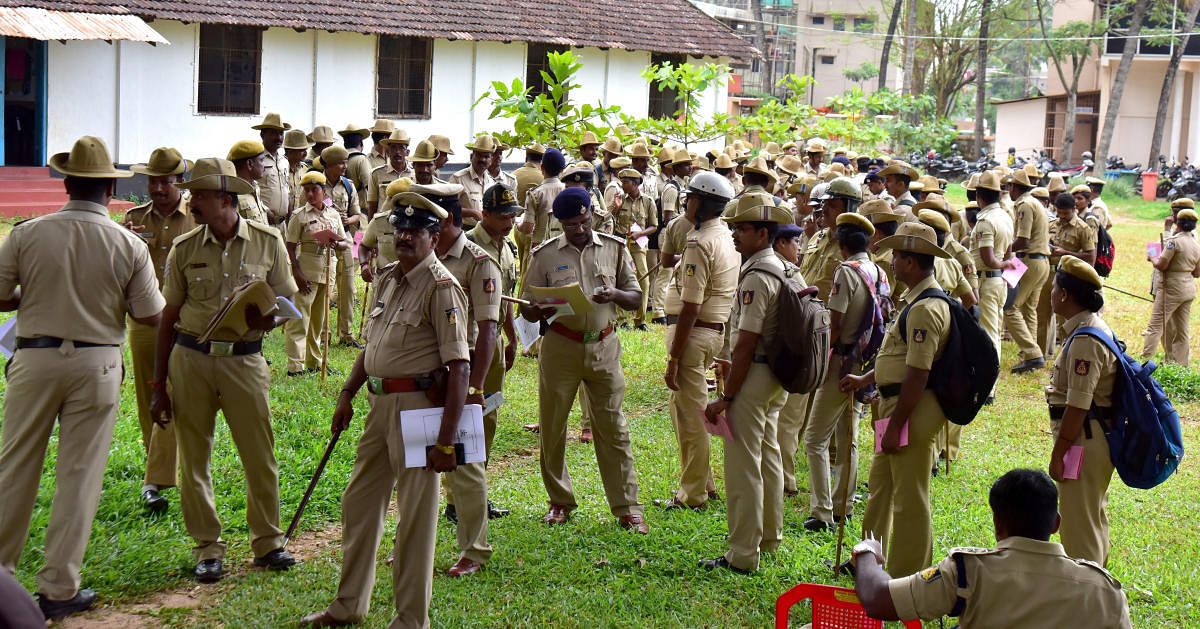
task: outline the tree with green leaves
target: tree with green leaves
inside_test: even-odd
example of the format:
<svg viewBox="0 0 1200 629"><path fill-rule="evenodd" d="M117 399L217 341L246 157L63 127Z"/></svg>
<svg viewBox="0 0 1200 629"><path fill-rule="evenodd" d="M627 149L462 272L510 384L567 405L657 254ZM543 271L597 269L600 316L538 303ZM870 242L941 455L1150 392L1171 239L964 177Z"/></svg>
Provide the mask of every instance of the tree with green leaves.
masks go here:
<svg viewBox="0 0 1200 629"><path fill-rule="evenodd" d="M659 137L672 139L686 147L694 143L708 141L727 135L731 127L728 116L722 112L714 112L712 119L704 120L700 115L701 103L699 97L711 88L723 86L730 71L727 65L709 63L697 66L689 63L675 64L665 60L662 64L651 64L642 70L641 75L658 91L672 90L677 94L676 99L677 108L671 116L658 119L649 118L634 122L630 126Z"/></svg>
<svg viewBox="0 0 1200 629"><path fill-rule="evenodd" d="M841 71L846 78L858 84L875 77L879 75L879 68L876 64L869 62L864 62L858 66L853 68L845 68Z"/></svg>
<svg viewBox="0 0 1200 629"><path fill-rule="evenodd" d="M1173 46L1162 84L1147 164L1152 169L1157 162L1160 153L1167 115L1167 109L1174 86L1177 73L1184 51L1188 45L1191 36L1186 34L1181 37L1176 37L1172 32L1172 36L1168 39ZM1200 0L1193 0L1186 13L1178 16L1179 20L1178 24L1179 32L1190 33L1194 27L1200 14ZM1177 146L1170 149L1177 150Z"/></svg>
<svg viewBox="0 0 1200 629"><path fill-rule="evenodd" d="M1096 37L1107 29L1107 24L1101 19L1099 2L1093 3L1091 21L1071 21L1051 30L1047 27L1049 20L1046 9L1051 7L1051 0L1035 0L1039 26L1050 62L1066 91L1066 115L1061 153L1058 157L1059 161L1066 163L1071 159L1076 129L1076 108L1080 78L1088 59L1096 49Z"/></svg>
<svg viewBox="0 0 1200 629"><path fill-rule="evenodd" d="M795 139L803 124L812 118L813 110L807 101L806 92L817 83L812 76L806 75L802 76L789 73L776 82L775 87L783 89L784 97L783 101L773 98L766 99L750 114L741 116L732 121L731 133L748 136L756 135L761 143L774 142L782 144Z"/></svg>
<svg viewBox="0 0 1200 629"><path fill-rule="evenodd" d="M1127 37L1124 41L1122 56L1111 86L1104 121L1095 152L1093 172L1102 174L1106 169L1107 151L1111 143L1125 87L1134 56L1138 48L1138 39L1148 8L1149 0L1133 0L1130 16L1130 24L1126 32Z"/></svg>

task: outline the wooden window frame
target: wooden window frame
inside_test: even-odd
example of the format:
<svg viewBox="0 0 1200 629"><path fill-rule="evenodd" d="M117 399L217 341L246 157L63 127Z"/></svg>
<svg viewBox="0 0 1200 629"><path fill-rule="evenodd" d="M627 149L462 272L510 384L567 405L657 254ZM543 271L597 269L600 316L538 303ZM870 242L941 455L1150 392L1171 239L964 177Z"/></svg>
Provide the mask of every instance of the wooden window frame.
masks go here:
<svg viewBox="0 0 1200 629"><path fill-rule="evenodd" d="M376 69L375 110L377 118L406 119L431 119L431 108L433 40L428 38L387 35L378 35L376 42ZM422 93L420 111L410 107L407 95L418 91ZM384 56L384 50L390 43L394 39L399 53L395 56ZM415 79L421 83L420 87L412 87L409 80L412 76L406 73L405 67L409 73L421 73L424 77ZM384 75L394 70L396 74L394 83ZM413 52L424 43L423 57ZM389 99L394 100L394 108L392 104Z"/></svg>
<svg viewBox="0 0 1200 629"><path fill-rule="evenodd" d="M530 96L535 97L540 94L547 94L545 83L541 76L540 71L550 72L548 54L552 52L562 53L567 51L570 47L539 42L527 42L526 57L525 85L530 89Z"/></svg>
<svg viewBox="0 0 1200 629"><path fill-rule="evenodd" d="M648 90L648 103L647 116L651 118L660 118L671 117L678 108L677 101L679 91L671 89L660 91L657 86L651 83ZM687 55L681 54L659 53L651 53L651 64L660 64L668 60L675 65L679 65L688 61Z"/></svg>
<svg viewBox="0 0 1200 629"><path fill-rule="evenodd" d="M262 89L262 28L246 26L215 24L200 24L197 33L196 108L197 113L205 115L232 116L258 115L260 109ZM252 81L230 81L231 53L249 54L254 68ZM231 107L231 89L240 86L253 88L252 105L247 103ZM231 34L243 36L253 33L251 48L235 48L227 45ZM213 54L223 55L216 63L222 67L220 81L215 76L208 76L205 67L211 63L206 57ZM209 86L220 91L220 102L210 102ZM213 41L205 42L206 38L216 35L218 30L221 38L220 45L213 45Z"/></svg>

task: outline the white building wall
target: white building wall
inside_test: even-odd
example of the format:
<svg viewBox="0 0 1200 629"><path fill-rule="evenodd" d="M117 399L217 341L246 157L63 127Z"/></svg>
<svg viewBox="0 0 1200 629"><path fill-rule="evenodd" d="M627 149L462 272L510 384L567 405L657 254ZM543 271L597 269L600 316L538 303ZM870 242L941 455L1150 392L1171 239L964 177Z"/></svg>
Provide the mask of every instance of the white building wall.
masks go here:
<svg viewBox="0 0 1200 629"><path fill-rule="evenodd" d="M116 114L117 64L115 47L105 42L91 41L69 43L49 42L47 49L47 127L46 150L47 156L70 150L74 141L85 134L103 138L113 152L117 133ZM149 44L139 44L148 48Z"/></svg>
<svg viewBox="0 0 1200 629"><path fill-rule="evenodd" d="M1042 150L1044 142L1044 124L1048 99L1040 98L999 104L996 108L997 116L995 134L995 153L999 156L1006 155L1009 147L1014 147L1018 155L1028 155L1031 151Z"/></svg>

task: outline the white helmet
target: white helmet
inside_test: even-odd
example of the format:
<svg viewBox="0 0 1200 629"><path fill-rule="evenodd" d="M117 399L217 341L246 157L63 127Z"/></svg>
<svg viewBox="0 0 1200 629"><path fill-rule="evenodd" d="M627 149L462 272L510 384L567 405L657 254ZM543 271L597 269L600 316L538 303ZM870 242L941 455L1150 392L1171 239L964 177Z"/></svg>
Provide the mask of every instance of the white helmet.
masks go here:
<svg viewBox="0 0 1200 629"><path fill-rule="evenodd" d="M714 172L708 171L702 171L692 177L688 185L688 192L714 198L724 202L730 201L735 194L733 187L727 178Z"/></svg>

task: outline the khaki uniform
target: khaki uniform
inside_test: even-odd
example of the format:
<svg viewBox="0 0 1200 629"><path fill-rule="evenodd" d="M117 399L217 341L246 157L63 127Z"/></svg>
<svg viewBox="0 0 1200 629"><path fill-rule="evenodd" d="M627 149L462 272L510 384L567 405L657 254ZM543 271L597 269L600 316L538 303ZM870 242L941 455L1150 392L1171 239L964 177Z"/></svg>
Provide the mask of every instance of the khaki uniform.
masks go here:
<svg viewBox="0 0 1200 629"><path fill-rule="evenodd" d="M1162 272L1162 287L1155 295L1148 331L1145 337L1142 355L1144 360L1151 358L1158 346L1161 330L1165 360L1187 366L1189 360L1189 323L1191 307L1196 295L1194 274L1200 267L1200 244L1193 236L1193 232L1179 232L1166 241L1161 257L1169 261L1166 271Z"/></svg>
<svg viewBox="0 0 1200 629"><path fill-rule="evenodd" d="M277 223L283 220L293 206L288 178L291 168L288 160L281 153L273 155L269 152L263 156L264 171L262 176L257 180L259 201L263 211L265 224L268 212L276 217Z"/></svg>
<svg viewBox="0 0 1200 629"><path fill-rule="evenodd" d="M460 205L465 210L471 209L482 213L482 199L484 191L496 182L486 170L480 176L469 166L454 173L449 179L449 183L462 185L463 189L459 194ZM476 219L464 216L464 225L471 228L475 225Z"/></svg>
<svg viewBox="0 0 1200 629"><path fill-rule="evenodd" d="M483 248L468 239L466 232L462 232L439 261L455 278L468 296L468 346L473 355L478 336L478 323L494 321L499 329L503 279L499 265ZM491 557L492 549L487 540L487 485L484 463L470 463L459 467L445 479L447 504L455 504L458 516L457 540L462 556L483 564ZM491 433L495 430L493 421Z"/></svg>
<svg viewBox="0 0 1200 629"><path fill-rule="evenodd" d="M157 338L157 327L144 325L127 317L129 348L132 359L134 386L138 410L138 418L147 459L144 483L164 487L176 486L176 446L174 425L170 423L156 429L150 413L152 390L150 383L154 378ZM165 216L154 210L151 202L131 209L125 216L125 223L132 226L142 226L143 230L136 233L147 245L160 289L167 258L174 238L196 227L195 222L188 210L188 196L185 192L171 213Z"/></svg>
<svg viewBox="0 0 1200 629"><path fill-rule="evenodd" d="M689 234L695 227L685 216L681 215L674 218L665 226L659 239L658 260L648 259L648 263L660 263L659 274L663 271L661 264L662 254L682 256L685 249ZM682 278L680 265L678 261L673 267L666 269L668 279L664 282L668 287L665 297L661 304L652 305L652 317L659 318L671 315L678 315L681 308ZM728 311L720 322L724 323L728 321Z"/></svg>
<svg viewBox="0 0 1200 629"><path fill-rule="evenodd" d="M396 614L389 627L430 627L428 611L431 601L440 475L420 467L406 468L402 431L398 418L401 411L431 407L425 392L369 394L370 409L357 447L353 471L342 498L343 549L342 569L337 596L328 609L333 618L350 623L361 622L369 610L376 572L376 557L393 489L402 515L397 520L393 552L392 585ZM385 268L378 281L379 296L369 312L365 332L367 346L362 355L365 371L370 378L419 378L448 363L469 359L467 329L453 313L466 313L468 301L459 285L432 252L406 274L396 264Z"/></svg>
<svg viewBox="0 0 1200 629"><path fill-rule="evenodd" d="M1109 230L1112 226L1109 209L1106 203L1098 196L1090 200L1089 212L1095 214L1099 220L1099 223Z"/></svg>
<svg viewBox="0 0 1200 629"><path fill-rule="evenodd" d="M399 172L393 167L391 162L387 161L381 166L377 167L371 172L370 183L367 193L367 204L369 208L373 202L378 204L377 210L381 208L386 198L386 189L388 184L400 178L407 177L415 182L415 175L410 165L406 166L405 170Z"/></svg>
<svg viewBox="0 0 1200 629"><path fill-rule="evenodd" d="M339 341L346 343L354 341L352 326L354 314L355 282L356 269L354 263L353 242L355 234L365 225L365 214L362 210L358 193L352 180L344 176L341 181L330 184L327 188L327 193L339 215L340 221L356 216L362 216L359 223L344 227L345 235L351 242L351 248L333 252L337 262L336 281L337 332L336 336ZM349 189L342 183L347 181L351 183Z"/></svg>
<svg viewBox="0 0 1200 629"><path fill-rule="evenodd" d="M380 144L375 144L367 155L368 160L372 171L389 163L389 160L386 154L379 152L384 147Z"/></svg>
<svg viewBox="0 0 1200 629"><path fill-rule="evenodd" d="M304 207L306 203L301 182L302 178L310 169L309 163L303 161L293 165L288 175L288 182L290 194L290 204L287 213L276 217L276 224L282 223L281 227L281 231L285 230L288 216L296 209Z"/></svg>
<svg viewBox="0 0 1200 629"><path fill-rule="evenodd" d="M1023 361L1043 358L1043 353L1040 344L1035 336L1037 328L1037 303L1050 271L1048 257L1050 253L1048 223L1046 211L1028 191L1017 200L1016 209L1018 217L1014 238L1027 238L1025 250L1014 253L1028 267L1018 282L1017 294L1012 307L1005 311L1005 326L1019 348L1019 359Z"/></svg>
<svg viewBox="0 0 1200 629"><path fill-rule="evenodd" d="M555 197L566 187L558 177L546 177L541 183L528 191L525 206L526 210L523 216L523 223L535 225L530 236L531 247L535 247L541 243L554 238L561 233L561 227L552 214L552 205ZM524 265L522 271L523 275L525 271Z"/></svg>
<svg viewBox="0 0 1200 629"><path fill-rule="evenodd" d="M901 196L891 199L892 207L898 211L902 212L905 216L900 220L904 222L915 220L912 210L912 208L917 202L914 196L909 191L905 191Z"/></svg>
<svg viewBox="0 0 1200 629"><path fill-rule="evenodd" d="M237 211L242 218L257 222L263 225L270 225L265 209L265 205L261 200L260 194L261 190L258 182L253 182L255 189L254 194L241 194L237 195L238 200Z"/></svg>
<svg viewBox="0 0 1200 629"><path fill-rule="evenodd" d="M370 179L371 173L374 168L371 161L367 155L357 151L351 153L347 161L347 165L345 176L351 179L360 201L365 199L370 186Z"/></svg>
<svg viewBox="0 0 1200 629"><path fill-rule="evenodd" d="M944 249L950 254L951 258L958 262L961 271L971 289L977 291L979 287L979 279L974 260L967 248L957 238L953 238L948 235L945 240L945 245ZM959 221L954 225L961 225L964 221Z"/></svg>
<svg viewBox="0 0 1200 629"><path fill-rule="evenodd" d="M292 213L286 228L286 242L296 245L295 256L299 263L301 273L309 280L311 288L308 294L297 292L295 296L295 304L304 317L300 319L289 319L284 323L285 345L288 360L287 369L290 373L319 368L321 362L323 335L328 323L326 319L325 302L339 266L336 252L330 251L327 265L327 248L317 242L311 234L328 228L345 239L346 235L338 211L333 207L314 208L310 203Z"/></svg>
<svg viewBox="0 0 1200 629"><path fill-rule="evenodd" d="M726 225L715 217L689 233L681 260L680 289L677 293L680 300L701 306L696 320L701 324L692 328L677 364L677 382L679 390L669 392L671 417L680 450L680 488L675 495L676 500L694 507L705 504L709 490L715 490L710 463L709 438L702 415L709 399L705 373L722 348L724 327L734 300L740 261ZM668 349L673 347L677 324L668 327L666 343Z"/></svg>
<svg viewBox="0 0 1200 629"><path fill-rule="evenodd" d="M1126 598L1118 581L1097 564L1069 557L1059 543L1012 536L999 541L995 549L956 548L940 563L918 573L888 581L888 589L898 615L902 620L937 619L950 613L960 595L966 600L960 620L961 626L976 629L1020 627L1086 627L1100 629L1122 629L1131 627ZM967 588L958 589L959 574L955 555L962 557Z"/></svg>
<svg viewBox="0 0 1200 629"><path fill-rule="evenodd" d="M656 218L660 219L658 224L669 225L672 219L684 215L686 209L682 203L682 191L686 190L689 180L676 176L671 179L672 183L664 184L659 187L661 213L656 210ZM654 318L661 317L665 309L665 302L667 295L667 288L671 281L672 269L660 266L656 272L652 274L653 281L649 284L651 294L649 301ZM648 258L652 260L661 257L662 250L668 246L663 241L664 236L660 236L658 240L659 249L648 249ZM680 237L678 249L671 252L672 255L682 253L682 246L684 239Z"/></svg>
<svg viewBox="0 0 1200 629"><path fill-rule="evenodd" d="M516 256L508 240L493 240L483 227L478 225L467 234L467 238L480 247L499 265L501 277L500 292L504 295L513 295L518 277L516 266ZM499 308L499 317L497 329L497 346L483 388L487 396L502 391L505 373L503 327L507 319L508 309L502 301ZM498 409L485 415L483 419L485 434L485 449L489 455L498 419Z"/></svg>
<svg viewBox="0 0 1200 629"><path fill-rule="evenodd" d="M767 268L783 273L782 260L768 247L750 256L739 268L739 283L731 319L732 332L729 347L736 347L738 335L744 332L760 334L754 357L741 388L726 410L735 427L735 438L725 441L724 462L727 495L728 551L724 556L731 565L742 570L757 570L760 552L773 552L782 541L782 508L783 488L782 465L777 438L779 413L786 399L786 393L765 362L768 349L778 330L777 303L782 286L780 282L762 272L751 272L752 268Z"/></svg>
<svg viewBox="0 0 1200 629"><path fill-rule="evenodd" d="M1099 422L1089 419L1073 445L1084 447L1078 479L1059 482L1060 538L1068 555L1106 565L1110 546L1107 512L1108 488L1114 470L1106 438ZM1114 378L1119 368L1116 357L1096 338L1089 336L1078 336L1057 357L1046 393L1047 403L1051 408L1069 406L1082 409L1102 409L1101 413L1111 416ZM1068 336L1081 327L1096 327L1111 335L1111 329L1097 314L1084 311L1064 321L1064 332ZM1061 420L1051 420L1051 428L1056 440L1061 426Z"/></svg>
<svg viewBox="0 0 1200 629"><path fill-rule="evenodd" d="M983 247L992 247L994 257L998 260L1002 260L1013 239L1013 226L1001 204L991 204L981 210L977 217L977 221L972 233L970 249L979 274L980 324L988 332L999 358L1002 320L1001 316L1007 292L1005 281L1000 276L1001 270L989 267L980 259L979 250Z"/></svg>
<svg viewBox="0 0 1200 629"><path fill-rule="evenodd" d="M909 443L894 454L876 452L872 459L869 481L869 495L862 523L863 536L880 539L887 556L885 569L892 574L913 574L932 561L932 532L930 498L930 471L935 461L935 440L946 420L934 393L927 388L922 394L908 421ZM906 320L907 338L902 338L899 323L890 324L875 361L875 380L879 387L902 384L909 367L928 370L941 355L950 331L949 306L941 299L927 298L912 304ZM910 302L926 289L938 287L931 274L906 292L903 298ZM898 394L881 398L880 418L890 417L900 399Z"/></svg>
<svg viewBox="0 0 1200 629"><path fill-rule="evenodd" d="M800 271L807 277L815 278L819 274L824 258L819 252L829 245L823 242L831 238L831 231L827 228L823 228L806 241L804 247L801 248ZM890 259L890 249L888 255ZM825 291L828 292L828 286Z"/></svg>
<svg viewBox="0 0 1200 629"><path fill-rule="evenodd" d="M859 337L859 329L864 316L870 317L875 300L872 295L872 286L867 285L858 271L847 265L856 264L876 283L884 271L870 261L867 252L853 254L845 263L836 266L828 303L829 310L843 314L839 338L831 340L833 347L825 380L816 392L811 416L804 434L805 447L810 475L810 512L812 517L827 523L844 514L846 505L841 502L843 495L852 498L857 480L858 460L857 443L858 423L853 411L853 397L840 391L839 384L844 373L843 356L849 354ZM839 460L833 462L837 473L836 485L831 493L829 442L833 439Z"/></svg>
<svg viewBox="0 0 1200 629"><path fill-rule="evenodd" d="M644 196L640 196L635 199L627 197L624 198L619 216L625 216L629 222L624 225L617 224L616 229L618 237L624 235L629 249L642 293L642 301L641 306L633 315L634 325L641 325L645 324L646 308L648 303L650 279L648 273L651 262L648 258L648 250L643 248L635 241L628 238L635 224L642 229L658 226L657 212L652 199Z"/></svg>
<svg viewBox="0 0 1200 629"><path fill-rule="evenodd" d="M374 264L376 269L381 269L397 261L395 238L394 234L395 230L389 221L389 216L385 213L377 213L367 225L361 243L364 246L375 250Z"/></svg>
<svg viewBox="0 0 1200 629"><path fill-rule="evenodd" d="M517 183L514 191L520 204L524 207L526 202L528 192L543 181L543 175L539 164L527 162L513 173ZM530 235L515 229L511 235L518 248L517 258L521 269L526 268L528 255L530 247Z"/></svg>
<svg viewBox="0 0 1200 629"><path fill-rule="evenodd" d="M543 337L539 357L540 468L550 503L573 509L577 506L565 459L566 421L577 389L582 384L591 401L592 427L599 470L611 511L617 517L642 513L643 507L639 502L628 426L621 412L625 389L624 375L620 363L621 348L618 338L611 332L601 340L591 340L611 327L618 316L616 303L594 304L591 313L559 317L555 322L585 336L583 344L564 335L553 328ZM604 285L628 291L639 289L627 248L621 239L593 232L592 239L581 252L561 236L545 243L531 252L531 264L524 276L523 298L532 299L527 286L564 286L577 282L586 295L591 295L596 287Z"/></svg>
<svg viewBox="0 0 1200 629"><path fill-rule="evenodd" d="M60 211L17 224L0 244L0 294L8 298L19 285L23 294L16 315L17 338L52 337L66 339L60 347L17 349L4 368L7 382L0 439L0 566L11 572L16 569L25 546L41 478L47 444L57 423L59 456L55 471L54 500L46 528L43 566L37 576L37 591L53 601L71 599L79 589L81 568L100 495L119 402L123 369L120 344L124 339L126 314L144 319L160 312L163 305L149 251L140 238L111 220L105 206L83 201L68 201ZM75 343L100 344L94 347L77 347Z"/></svg>
<svg viewBox="0 0 1200 629"><path fill-rule="evenodd" d="M1049 242L1070 251L1087 252L1096 248L1095 233L1085 221L1076 214L1069 223L1064 224L1056 218L1048 223ZM1059 324L1058 317L1051 311L1050 294L1053 283L1053 274L1059 263L1060 256L1050 256L1049 261L1050 272L1047 280L1043 285L1038 305L1038 324L1037 339L1040 344L1044 356L1050 356L1056 344L1057 331Z"/></svg>
<svg viewBox="0 0 1200 629"><path fill-rule="evenodd" d="M270 371L261 352L226 356L212 355L178 345L170 353L168 383L179 450L181 507L187 530L196 543L193 552L195 561L223 558L226 549L213 497L210 464L217 410L223 413L244 468L246 481L246 516L252 536L251 547L257 558L283 545L283 532L279 527L278 475L269 407ZM234 237L222 245L205 225L177 238L169 256L163 291L167 304L180 306L177 333L199 336L235 288L253 280L266 280L276 295L290 297L297 293L282 236L272 228L247 220L240 220ZM259 341L263 333L251 330L243 339L220 338L216 341Z"/></svg>
<svg viewBox="0 0 1200 629"><path fill-rule="evenodd" d="M823 237L818 238L815 249L811 244L809 250L805 255L805 263L811 258L811 274L805 274L818 289L818 295L820 299L828 301L831 295L835 272L842 260L841 253L832 229L826 228L823 232ZM802 269L807 268L807 263Z"/></svg>

